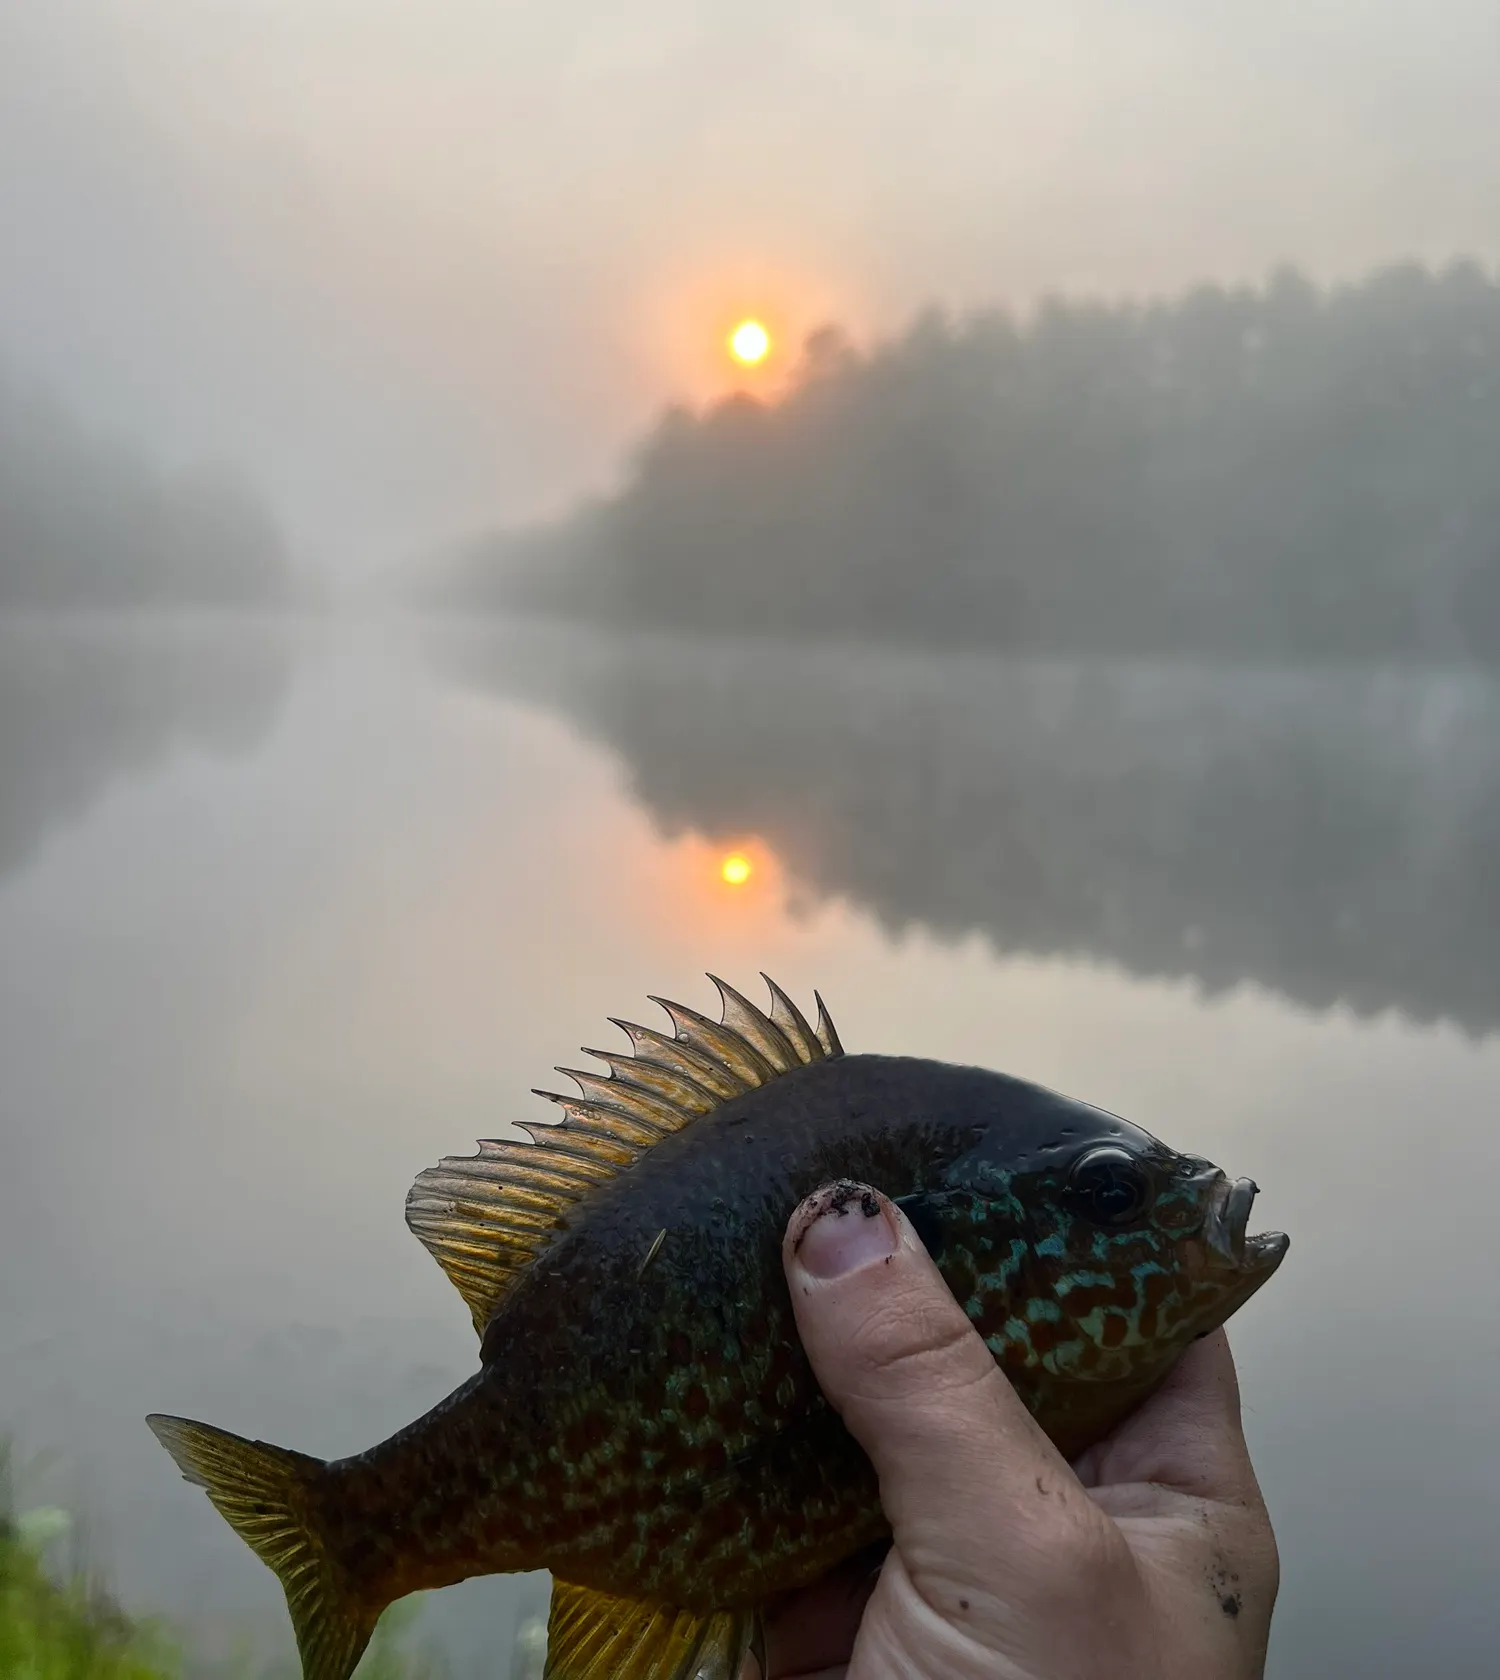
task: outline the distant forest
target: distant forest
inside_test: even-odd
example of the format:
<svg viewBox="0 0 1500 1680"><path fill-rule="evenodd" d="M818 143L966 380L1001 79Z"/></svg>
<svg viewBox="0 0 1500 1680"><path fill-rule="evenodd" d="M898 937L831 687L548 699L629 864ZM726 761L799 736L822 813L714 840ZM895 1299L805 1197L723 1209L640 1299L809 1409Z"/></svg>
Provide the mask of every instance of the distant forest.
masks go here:
<svg viewBox="0 0 1500 1680"><path fill-rule="evenodd" d="M145 608L168 606L240 607L275 604L290 592L291 573L278 529L261 503L233 478L209 469L167 478L119 444L94 436L47 396L8 377L0 367L0 611Z"/></svg>
<svg viewBox="0 0 1500 1680"><path fill-rule="evenodd" d="M689 630L716 628L1072 653L1253 659L1500 662L1500 282L1466 262L1438 272L1404 265L1326 292L1287 270L1260 288L1199 288L1174 301L1137 305L1049 301L1023 319L999 311L960 321L927 314L898 339L862 352L832 327L812 336L787 394L770 404L737 395L702 413L669 412L637 453L624 491L548 528L486 536L449 565L444 600L470 610L523 609Z"/></svg>

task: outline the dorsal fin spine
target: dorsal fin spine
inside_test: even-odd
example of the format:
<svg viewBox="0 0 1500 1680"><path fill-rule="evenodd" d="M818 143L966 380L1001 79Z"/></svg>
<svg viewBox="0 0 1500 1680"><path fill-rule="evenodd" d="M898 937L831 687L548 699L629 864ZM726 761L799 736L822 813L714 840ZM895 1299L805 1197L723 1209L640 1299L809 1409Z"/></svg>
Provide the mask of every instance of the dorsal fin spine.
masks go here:
<svg viewBox="0 0 1500 1680"><path fill-rule="evenodd" d="M722 1006L723 1025L747 1041L777 1072L786 1072L803 1062L791 1042L776 1024L735 989L715 975L709 974L709 978L719 992Z"/></svg>
<svg viewBox="0 0 1500 1680"><path fill-rule="evenodd" d="M583 1053L605 1062L611 1070L609 1083L614 1083L661 1098L680 1112L702 1114L712 1109L720 1099L702 1085L675 1070L635 1057L584 1047Z"/></svg>
<svg viewBox="0 0 1500 1680"><path fill-rule="evenodd" d="M637 1059L680 1072L704 1086L719 1100L743 1094L751 1088L739 1075L709 1059L680 1040L625 1020L611 1017L611 1021L630 1037Z"/></svg>
<svg viewBox="0 0 1500 1680"><path fill-rule="evenodd" d="M663 1135L680 1128L682 1111L649 1091L633 1086L618 1078L601 1076L591 1071L560 1066L555 1069L577 1083L582 1094L588 1101L631 1116L651 1126Z"/></svg>
<svg viewBox="0 0 1500 1680"><path fill-rule="evenodd" d="M778 1026L805 1063L825 1058L827 1052L809 1023L796 1004L770 976L762 973L761 977L766 983L772 998L771 1018Z"/></svg>
<svg viewBox="0 0 1500 1680"><path fill-rule="evenodd" d="M556 1148L577 1159L586 1154L597 1158L618 1170L633 1164L644 1148L626 1141L611 1131L598 1128L587 1121L570 1117L561 1124L547 1125L540 1123L525 1128L535 1144L548 1148ZM567 1133L553 1141L548 1132Z"/></svg>
<svg viewBox="0 0 1500 1680"><path fill-rule="evenodd" d="M565 1111L561 1123L522 1122L517 1128L531 1141L482 1140L474 1157L449 1157L419 1176L407 1199L407 1223L460 1289L483 1339L499 1305L516 1281L569 1224L572 1211L599 1186L630 1168L664 1139L717 1108L796 1068L842 1054L839 1038L819 996L816 1029L772 981L770 1015L713 976L725 1017L718 1024L688 1007L657 998L674 1026L674 1037L614 1017L631 1042L634 1055L588 1051L607 1064L609 1075L560 1067L579 1087L580 1097L536 1091ZM484 1342L483 1358L496 1356L490 1338Z"/></svg>
<svg viewBox="0 0 1500 1680"><path fill-rule="evenodd" d="M601 1104L538 1088L533 1092L563 1109L574 1132L600 1138L629 1151L638 1151L649 1148L668 1133L662 1128Z"/></svg>
<svg viewBox="0 0 1500 1680"><path fill-rule="evenodd" d="M685 1006L654 996L650 999L664 1009L672 1019L679 1039L721 1059L752 1089L770 1080L778 1070L752 1045L736 1033Z"/></svg>
<svg viewBox="0 0 1500 1680"><path fill-rule="evenodd" d="M835 1027L820 994L815 991L814 995L817 1006L818 1019L816 1033L828 1057L842 1056L844 1052Z"/></svg>

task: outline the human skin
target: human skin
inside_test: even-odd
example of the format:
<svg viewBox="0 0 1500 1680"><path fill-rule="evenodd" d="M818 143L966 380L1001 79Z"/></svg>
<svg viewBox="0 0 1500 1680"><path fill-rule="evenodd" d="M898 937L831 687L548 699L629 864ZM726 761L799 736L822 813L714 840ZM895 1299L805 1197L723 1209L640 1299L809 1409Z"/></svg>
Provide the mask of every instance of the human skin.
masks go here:
<svg viewBox="0 0 1500 1680"><path fill-rule="evenodd" d="M882 1195L878 1217L838 1217L820 1192L802 1204L789 1223L782 1255L802 1341L824 1392L874 1462L894 1541L887 1555L857 1559L825 1581L773 1607L768 1626L768 1680L1259 1680L1279 1577L1276 1544L1245 1445L1234 1365L1222 1330L1192 1345L1160 1391L1113 1434L1070 1466L1045 1437L994 1362L901 1212Z"/></svg>

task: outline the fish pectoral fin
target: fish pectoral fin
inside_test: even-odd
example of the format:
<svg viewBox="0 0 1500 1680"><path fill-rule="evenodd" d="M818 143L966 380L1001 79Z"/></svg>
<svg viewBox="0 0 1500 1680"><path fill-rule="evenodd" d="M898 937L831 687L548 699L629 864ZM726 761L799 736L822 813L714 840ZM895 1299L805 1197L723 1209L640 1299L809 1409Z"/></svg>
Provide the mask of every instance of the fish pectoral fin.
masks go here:
<svg viewBox="0 0 1500 1680"><path fill-rule="evenodd" d="M747 1655L761 1648L761 1619L758 1611L722 1610L706 1615L606 1594L556 1580L552 1593L544 1680L739 1680Z"/></svg>

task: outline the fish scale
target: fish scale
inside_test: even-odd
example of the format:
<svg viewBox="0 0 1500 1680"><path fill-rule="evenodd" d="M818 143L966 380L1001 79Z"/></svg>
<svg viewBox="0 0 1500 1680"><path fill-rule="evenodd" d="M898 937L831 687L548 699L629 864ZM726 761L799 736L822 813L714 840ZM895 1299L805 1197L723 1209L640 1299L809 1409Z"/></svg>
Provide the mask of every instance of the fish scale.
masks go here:
<svg viewBox="0 0 1500 1680"><path fill-rule="evenodd" d="M789 1213L815 1189L837 1183L836 1217L879 1210L868 1185L898 1201L1014 1389L1066 1455L1094 1444L1157 1387L1188 1342L1224 1320L1276 1270L1287 1242L1244 1233L1253 1190L1108 1113L999 1073L903 1057L846 1054L820 998L814 1026L773 983L769 1014L718 980L722 1020L665 1002L672 1035L623 1023L633 1054L599 1053L608 1075L579 1071L559 1124L529 1127L530 1143L492 1141L421 1174L408 1201L408 1222L459 1288L481 1337L481 1370L424 1416L365 1453L326 1463L175 1417L149 1420L182 1468L284 1581L307 1680L346 1680L382 1608L399 1596L481 1574L547 1568L554 1576L548 1680L735 1680L769 1599L808 1584L887 1533L873 1467L821 1393L797 1336L780 1253Z"/></svg>

